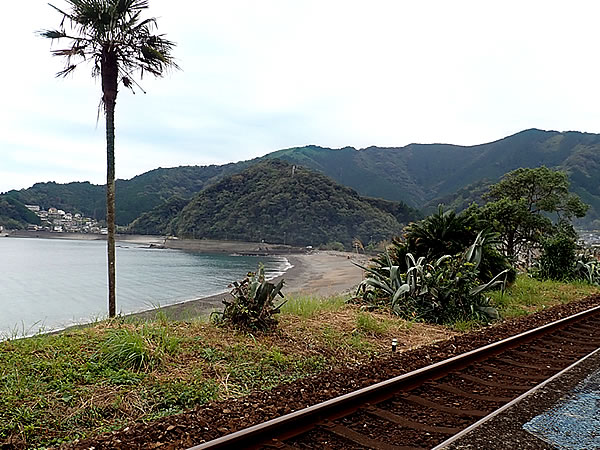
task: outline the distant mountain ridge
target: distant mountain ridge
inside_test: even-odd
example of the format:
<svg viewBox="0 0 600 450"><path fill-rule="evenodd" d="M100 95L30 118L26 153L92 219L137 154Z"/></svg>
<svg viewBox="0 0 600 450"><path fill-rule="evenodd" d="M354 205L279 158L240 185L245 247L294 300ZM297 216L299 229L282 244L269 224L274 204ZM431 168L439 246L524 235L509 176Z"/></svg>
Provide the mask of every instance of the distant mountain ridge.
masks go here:
<svg viewBox="0 0 600 450"><path fill-rule="evenodd" d="M336 183L328 177L311 170L276 159L257 162L242 172L227 176L203 190L186 203L176 196L168 202L142 215L131 224L131 230L138 233L173 234L181 237L238 240L257 242L285 243L295 245L317 245L340 242L349 250L355 237L360 239L365 245L370 242L376 243L399 234L403 226L419 217L419 213L404 204L380 199L370 199L359 196L354 190Z"/></svg>
<svg viewBox="0 0 600 450"><path fill-rule="evenodd" d="M585 185L592 188L589 183L600 168L600 135L591 133L546 131L530 129L490 143L471 146L463 146L444 144L410 144L404 147L370 147L359 150L349 147L337 150L311 146L287 149L271 153L266 157L276 157L313 168L327 174L340 183L352 187L362 194L394 200L402 199L410 205L416 206L454 192L483 179L497 181L503 174L520 167L538 167L543 165L567 171L571 176L575 188ZM589 163L594 160L594 169Z"/></svg>
<svg viewBox="0 0 600 450"><path fill-rule="evenodd" d="M462 146L447 144L412 144L402 147L370 147L360 150L350 147L337 149L309 146L280 150L256 159L219 166L188 166L165 169L159 168L128 180L117 180L117 222L124 225L175 196L186 199L227 176L239 172L263 160L277 158L321 172L341 184L352 188L364 196L403 202L412 207L421 208L434 206L440 201L457 206L466 204L480 196L484 184L498 181L503 174L520 167L538 167L542 165L568 172L572 190L591 206L586 220L600 220L600 135L573 131L563 132L530 129L493 142L472 146ZM86 183L74 183L63 185L52 183L40 183L26 190L11 191L7 194L19 202L45 207L53 206L86 214L99 219L104 218L104 188Z"/></svg>
<svg viewBox="0 0 600 450"><path fill-rule="evenodd" d="M480 185L484 179L489 183L497 182L504 174L520 167L538 167L544 165L550 168L565 171L569 176L572 190L591 206L588 219L598 219L600 208L600 135L591 133L546 131L535 129L530 129L493 142L474 146L461 146L445 144L410 144L404 147L392 148L371 147L359 150L349 147L337 150L310 146L281 150L265 156L279 158L321 171L340 183L353 188L363 195L404 202L413 207L434 206L443 199L451 201L457 191Z"/></svg>
<svg viewBox="0 0 600 450"><path fill-rule="evenodd" d="M174 168L158 168L127 180L116 180L116 219L118 225L127 225L136 218L174 196L180 196L188 199L208 185L228 174L243 170L249 163L242 162L235 164L228 164L220 166L182 166ZM21 203L38 205L45 209L55 207L67 211L79 213L102 221L106 215L105 198L106 194L104 185L95 185L88 182L75 182L64 184L48 182L46 183L37 183L30 188L18 191L12 190L5 194Z"/></svg>

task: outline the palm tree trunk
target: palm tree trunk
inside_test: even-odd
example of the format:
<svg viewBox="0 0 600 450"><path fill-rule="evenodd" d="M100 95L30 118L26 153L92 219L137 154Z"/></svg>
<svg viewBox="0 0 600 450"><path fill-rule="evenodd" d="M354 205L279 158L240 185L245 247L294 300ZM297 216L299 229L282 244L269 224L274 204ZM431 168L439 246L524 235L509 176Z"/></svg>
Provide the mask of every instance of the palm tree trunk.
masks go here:
<svg viewBox="0 0 600 450"><path fill-rule="evenodd" d="M108 230L107 243L108 265L108 301L109 317L115 317L116 313L116 266L115 243L115 160L114 156L115 144L114 117L117 93L118 73L117 57L114 51L109 48L104 48L102 58L102 77L103 99L105 111L106 123L107 158L107 185L106 189L107 211L106 217Z"/></svg>
<svg viewBox="0 0 600 450"><path fill-rule="evenodd" d="M107 185L106 190L107 198L107 224L108 232L107 241L108 263L108 301L109 317L115 317L116 313L116 278L115 231L115 170L114 147L115 136L114 133L114 103L111 108L106 107L106 127L107 149Z"/></svg>

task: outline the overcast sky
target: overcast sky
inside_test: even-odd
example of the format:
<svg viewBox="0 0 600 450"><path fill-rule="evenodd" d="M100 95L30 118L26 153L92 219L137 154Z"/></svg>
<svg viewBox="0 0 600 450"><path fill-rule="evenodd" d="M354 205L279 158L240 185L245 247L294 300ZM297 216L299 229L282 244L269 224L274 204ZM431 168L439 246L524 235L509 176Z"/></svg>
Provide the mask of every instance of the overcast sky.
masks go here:
<svg viewBox="0 0 600 450"><path fill-rule="evenodd" d="M472 145L492 141L528 128L600 132L600 32L598 26L600 1L530 1L272 0L232 1L151 0L146 16L158 16L159 31L178 44L174 53L182 69L157 80L145 78L140 82L148 94L120 90L116 112L116 165L118 178L129 178L160 166L220 164L252 158L283 148L313 144L329 147L403 146L413 142ZM105 178L105 145L103 117L96 123L100 92L99 80L91 78L91 66L82 67L68 79L54 78L63 61L50 55L51 42L36 35L37 30L57 27L61 17L43 0L3 2L0 132L0 192L27 187L38 181L88 181L102 185ZM64 0L50 2L64 8Z"/></svg>

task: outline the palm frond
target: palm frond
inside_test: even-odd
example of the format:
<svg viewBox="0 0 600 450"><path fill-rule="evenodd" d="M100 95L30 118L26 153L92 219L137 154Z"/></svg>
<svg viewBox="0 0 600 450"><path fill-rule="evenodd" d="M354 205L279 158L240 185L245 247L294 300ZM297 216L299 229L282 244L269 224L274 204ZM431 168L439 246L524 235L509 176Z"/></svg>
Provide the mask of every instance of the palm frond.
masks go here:
<svg viewBox="0 0 600 450"><path fill-rule="evenodd" d="M66 38L67 34L63 31L55 30L44 30L39 32L39 35L46 38L53 39L57 39Z"/></svg>
<svg viewBox="0 0 600 450"><path fill-rule="evenodd" d="M58 29L40 31L40 36L54 40L71 41L71 46L52 51L53 56L65 57L65 68L57 74L62 77L72 72L76 66L89 60L93 61L92 76L99 76L102 72L103 57L108 52L115 52L119 72L124 72L118 81L130 89L140 85L135 81L134 73L138 72L141 79L146 71L159 78L169 69L179 69L171 54L175 43L166 39L161 35L154 35L153 30L158 26L155 18L141 19L142 12L150 6L148 0L65 0L70 7L68 13L53 5L49 5L61 14L62 18Z"/></svg>

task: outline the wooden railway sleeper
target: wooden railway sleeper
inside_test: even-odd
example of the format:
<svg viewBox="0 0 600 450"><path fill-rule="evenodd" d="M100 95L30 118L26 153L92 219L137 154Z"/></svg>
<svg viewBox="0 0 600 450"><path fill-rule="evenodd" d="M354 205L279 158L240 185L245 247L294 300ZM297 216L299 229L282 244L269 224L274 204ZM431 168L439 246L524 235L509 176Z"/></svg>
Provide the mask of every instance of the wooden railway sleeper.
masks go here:
<svg viewBox="0 0 600 450"><path fill-rule="evenodd" d="M486 364L480 364L479 367L492 373L497 373L497 374L515 378L527 379L537 381L543 381L549 377L546 376L533 373L528 374L524 374L516 372L511 372Z"/></svg>
<svg viewBox="0 0 600 450"><path fill-rule="evenodd" d="M384 420L388 421L405 428L409 428L423 431L431 433L447 434L450 435L458 433L463 428L436 426L429 425L408 419L396 414L374 406L369 406L362 409L368 414Z"/></svg>
<svg viewBox="0 0 600 450"><path fill-rule="evenodd" d="M572 354L564 355L555 351L553 358L546 358L536 357L535 362L542 364L551 364L557 362L557 357L561 358L561 362L565 362L568 366L568 361L575 361L577 358L577 356ZM531 358L533 357L531 353L515 350L511 350L508 356L513 355L519 356L523 358Z"/></svg>
<svg viewBox="0 0 600 450"><path fill-rule="evenodd" d="M440 404L418 396L414 395L407 395L400 398L412 403L431 408L432 409L457 416L470 418L471 417L477 417L481 418L487 416L491 411L473 410L468 410L445 406ZM399 404L399 401L394 401L395 404Z"/></svg>
<svg viewBox="0 0 600 450"><path fill-rule="evenodd" d="M564 346L565 341L581 349L585 352L587 351L588 353L598 348L598 345L593 345L589 340L585 341L580 340L569 337L563 337L553 336L548 338L549 341L560 343L562 342Z"/></svg>
<svg viewBox="0 0 600 450"><path fill-rule="evenodd" d="M494 358L494 359L513 366L523 368L535 370L552 371L558 372L563 368L544 364L538 365L528 364L513 360L514 359L503 357L498 356Z"/></svg>
<svg viewBox="0 0 600 450"><path fill-rule="evenodd" d="M458 372L457 376L466 380L482 385L490 387L494 387L509 390L521 391L525 391L530 390L531 386L513 384L509 385L505 383L496 382L482 379L478 377Z"/></svg>
<svg viewBox="0 0 600 450"><path fill-rule="evenodd" d="M499 403L506 403L512 400L514 398L512 397L493 396L481 395L465 391L445 383L431 383L431 386L450 393L472 399L473 400L488 402Z"/></svg>
<svg viewBox="0 0 600 450"><path fill-rule="evenodd" d="M374 450L422 450L422 447L397 446L376 440L345 426L329 421L325 421L319 424L319 428L355 443Z"/></svg>

